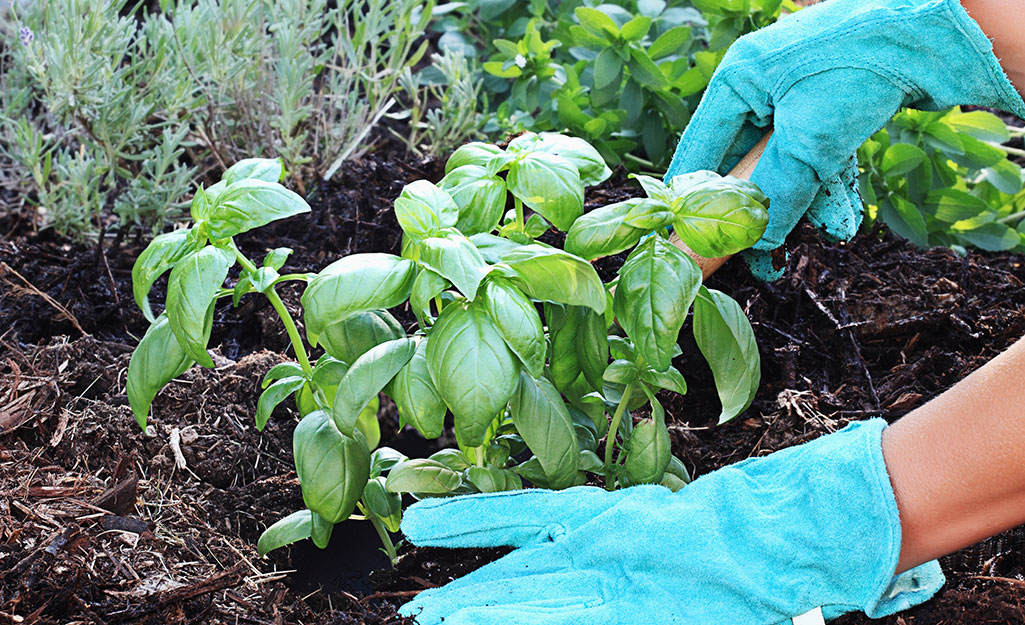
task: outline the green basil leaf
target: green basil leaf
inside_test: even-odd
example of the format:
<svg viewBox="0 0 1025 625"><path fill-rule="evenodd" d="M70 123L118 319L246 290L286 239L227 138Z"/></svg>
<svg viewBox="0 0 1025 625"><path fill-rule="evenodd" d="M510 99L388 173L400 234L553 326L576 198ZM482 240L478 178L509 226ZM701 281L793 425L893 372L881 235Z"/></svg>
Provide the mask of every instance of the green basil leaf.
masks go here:
<svg viewBox="0 0 1025 625"><path fill-rule="evenodd" d="M272 268L277 271L281 269L285 263L287 259L293 252L292 248L283 247L272 249L266 256L263 261L263 266Z"/></svg>
<svg viewBox="0 0 1025 625"><path fill-rule="evenodd" d="M502 149L494 145L480 142L471 142L460 147L451 155L446 163L445 170L446 175L453 170L464 165L470 165L487 166L493 157L503 154Z"/></svg>
<svg viewBox="0 0 1025 625"><path fill-rule="evenodd" d="M341 321L328 326L319 337L319 341L329 355L347 363L353 363L361 356L372 348L384 342L406 337L405 331L395 318L388 311L378 310L354 313Z"/></svg>
<svg viewBox="0 0 1025 625"><path fill-rule="evenodd" d="M458 300L447 305L433 327L427 344L426 355L430 375L441 396L453 414L458 438L462 444L475 447L483 443L486 431L495 417L506 405L517 388L519 367L513 353L506 344L498 330L482 307Z"/></svg>
<svg viewBox="0 0 1025 625"><path fill-rule="evenodd" d="M608 339L610 348L613 358L627 360L632 362L636 360L636 352L632 342L628 339L623 337L609 335Z"/></svg>
<svg viewBox="0 0 1025 625"><path fill-rule="evenodd" d="M422 267L413 284L409 300L410 305L421 326L426 326L426 320L431 317L430 302L450 286L450 282L439 274Z"/></svg>
<svg viewBox="0 0 1025 625"><path fill-rule="evenodd" d="M250 158L239 161L227 169L221 177L227 186L242 180L255 179L271 183L278 183L284 176L284 167L281 159Z"/></svg>
<svg viewBox="0 0 1025 625"><path fill-rule="evenodd" d="M311 511L311 539L315 546L321 549L326 549L329 544L332 533L333 533L334 523L316 512Z"/></svg>
<svg viewBox="0 0 1025 625"><path fill-rule="evenodd" d="M604 313L607 302L604 286L591 264L580 258L564 251L535 244L518 247L502 256L502 261L509 269L509 273L515 285L533 299L589 307L599 314Z"/></svg>
<svg viewBox="0 0 1025 625"><path fill-rule="evenodd" d="M564 246L567 252L588 260L612 255L633 247L647 231L626 224L626 219L634 208L649 201L637 198L604 206L591 211L578 218L569 229Z"/></svg>
<svg viewBox="0 0 1025 625"><path fill-rule="evenodd" d="M489 175L483 166L475 165L464 165L449 172L438 184L441 189L449 193L458 207L458 220L455 226L459 231L467 235L490 232L497 227L501 219L506 202L506 185L504 180L494 175Z"/></svg>
<svg viewBox="0 0 1025 625"><path fill-rule="evenodd" d="M507 177L508 190L525 205L540 214L562 231L567 231L573 223L583 212L583 194L584 186L576 166L563 157L541 152L529 152L511 164Z"/></svg>
<svg viewBox="0 0 1025 625"><path fill-rule="evenodd" d="M521 371L518 389L511 400L511 415L517 431L540 462L551 489L567 488L575 480L578 463L578 450L576 437L571 416L560 394L550 382L544 378L536 379Z"/></svg>
<svg viewBox="0 0 1025 625"><path fill-rule="evenodd" d="M458 473L463 471L473 465L463 453L460 449L449 449L443 449L431 455L429 459L445 466Z"/></svg>
<svg viewBox="0 0 1025 625"><path fill-rule="evenodd" d="M687 193L707 183L714 182L721 182L724 178L715 172L707 170L700 170L674 176L668 183L668 189L672 193L672 197L681 197ZM657 188L652 181L647 183L642 177L636 177L651 197L657 199L662 197L656 198L651 192L657 192Z"/></svg>
<svg viewBox="0 0 1025 625"><path fill-rule="evenodd" d="M745 184L741 185L737 179L725 178L721 181L702 184L683 195L675 207L676 216L674 228L680 238L696 253L707 258L716 258L731 255L749 247L760 239L768 223L767 199L756 187L752 190Z"/></svg>
<svg viewBox="0 0 1025 625"><path fill-rule="evenodd" d="M416 274L416 264L412 261L387 254L372 253L347 256L331 264L311 279L301 299L307 335L315 347L319 335L328 326L356 312L391 308L402 304L409 296L411 287Z"/></svg>
<svg viewBox="0 0 1025 625"><path fill-rule="evenodd" d="M131 408L140 427L145 430L151 404L158 392L168 383L186 371L195 362L178 343L165 314L161 314L150 326L133 353L130 360L127 375L126 391Z"/></svg>
<svg viewBox="0 0 1025 625"><path fill-rule="evenodd" d="M518 289L506 280L494 279L485 284L482 302L485 310L508 346L532 376L540 377L543 371L545 360L545 336L540 317L532 302Z"/></svg>
<svg viewBox="0 0 1025 625"><path fill-rule="evenodd" d="M494 264L501 262L501 257L510 251L519 248L520 244L505 238L485 233L479 233L469 237L470 240L481 253L486 262Z"/></svg>
<svg viewBox="0 0 1025 625"><path fill-rule="evenodd" d="M543 132L538 134L526 133L512 140L509 145L509 151L520 151L541 152L558 156L568 161L576 167L581 181L584 186L592 186L598 184L611 177L612 171L606 163L600 152L589 143L583 139L556 133Z"/></svg>
<svg viewBox="0 0 1025 625"><path fill-rule="evenodd" d="M331 416L336 426L343 434L350 435L362 411L395 376L399 371L412 357L416 349L415 341L405 338L384 342L372 348L353 362L345 376L341 380L332 404Z"/></svg>
<svg viewBox="0 0 1025 625"><path fill-rule="evenodd" d="M448 231L442 236L426 238L420 242L419 262L424 266L449 280L462 295L471 301L475 298L480 283L490 270L483 257L471 241L457 231Z"/></svg>
<svg viewBox="0 0 1025 625"><path fill-rule="evenodd" d="M609 363L609 349L605 317L585 308L579 308L581 319L575 343L581 370L588 382L594 388L600 388L604 372Z"/></svg>
<svg viewBox="0 0 1025 625"><path fill-rule="evenodd" d="M291 514L269 526L261 535L257 544L258 555L262 557L276 549L311 537L312 519L312 513L308 510L302 510Z"/></svg>
<svg viewBox="0 0 1025 625"><path fill-rule="evenodd" d="M647 232L669 226L674 222L675 215L666 204L658 201L644 200L634 206L624 221L625 225Z"/></svg>
<svg viewBox="0 0 1025 625"><path fill-rule="evenodd" d="M262 392L258 400L255 421L256 426L259 431L263 430L274 409L285 399L302 388L306 381L302 376L291 376L279 380Z"/></svg>
<svg viewBox="0 0 1025 625"><path fill-rule="evenodd" d="M648 198L662 204L670 205L680 192L669 188L664 182L656 178L650 176L635 174L630 174L629 177L638 181ZM678 184L682 185L682 181Z"/></svg>
<svg viewBox="0 0 1025 625"><path fill-rule="evenodd" d="M701 287L700 294L695 302L693 331L698 347L711 368L723 409L719 418L720 425L743 412L752 402L760 381L760 357L752 328L743 310L738 303L723 293Z"/></svg>
<svg viewBox="0 0 1025 625"><path fill-rule="evenodd" d="M565 392L582 374L577 347L577 341L582 319L579 308L546 303L544 309L551 347L549 357L549 377L559 390Z"/></svg>
<svg viewBox="0 0 1025 625"><path fill-rule="evenodd" d="M621 268L619 281L614 297L614 309L620 325L632 340L639 355L650 365L659 371L669 367L677 346L677 337L701 284L701 273L695 262L677 248L660 237L650 237L635 249Z"/></svg>
<svg viewBox="0 0 1025 625"><path fill-rule="evenodd" d="M357 429L351 437L341 433L326 412L318 410L306 415L297 426L293 434L293 454L304 501L307 507L331 523L337 523L349 517L362 493L369 476L370 464L370 453L363 436Z"/></svg>
<svg viewBox="0 0 1025 625"><path fill-rule="evenodd" d="M213 309L217 294L227 276L228 270L235 260L231 252L216 247L208 246L185 257L174 266L169 278L166 302L166 313L171 327L179 343L191 357L204 367L212 368L214 364L206 349L211 330Z"/></svg>
<svg viewBox="0 0 1025 625"><path fill-rule="evenodd" d="M310 211L310 207L303 198L279 184L256 179L243 179L227 186L215 205L210 208L207 220L210 226L211 237L216 239L227 238L264 225L273 221Z"/></svg>
<svg viewBox="0 0 1025 625"><path fill-rule="evenodd" d="M292 362L282 362L272 367L265 375L261 384L261 389L266 389L271 382L288 377L304 375L302 367L298 363Z"/></svg>
<svg viewBox="0 0 1025 625"><path fill-rule="evenodd" d="M687 393L687 387L686 382L682 374L675 368L671 366L664 371L657 371L653 369L648 369L640 373L641 377L644 382L655 387L668 390L683 395Z"/></svg>
<svg viewBox="0 0 1025 625"><path fill-rule="evenodd" d="M523 232L528 236L532 238L536 238L541 236L551 228L551 224L538 213L533 213L527 220L524 226Z"/></svg>
<svg viewBox="0 0 1025 625"><path fill-rule="evenodd" d="M139 256L133 266L132 275L133 297L146 319L152 323L155 319L148 300L148 295L155 281L165 272L171 269L175 264L195 250L195 243L190 240L190 229L181 229L156 236Z"/></svg>
<svg viewBox="0 0 1025 625"><path fill-rule="evenodd" d="M427 341L420 340L412 357L395 376L386 392L395 401L400 417L419 432L426 439L438 438L442 433L447 407L430 376L426 355Z"/></svg>
<svg viewBox="0 0 1025 625"><path fill-rule="evenodd" d="M232 289L232 306L237 307L242 297L247 294L253 291L252 276L251 272L243 269L238 280Z"/></svg>
<svg viewBox="0 0 1025 625"><path fill-rule="evenodd" d="M248 276L251 285L254 290L264 293L273 286L275 282L280 276L274 268L265 266L258 268L256 272L251 272Z"/></svg>
<svg viewBox="0 0 1025 625"><path fill-rule="evenodd" d="M358 417L356 423L356 429L362 433L367 441L368 449L374 449L380 442L381 437L380 424L378 419L378 415L380 408L380 401L379 396L374 396L368 404L363 408Z"/></svg>
<svg viewBox="0 0 1025 625"><path fill-rule="evenodd" d="M640 369L636 364L630 361L622 359L617 359L608 365L603 373L603 380L610 383L623 385L635 382L640 377Z"/></svg>
<svg viewBox="0 0 1025 625"><path fill-rule="evenodd" d="M408 459L404 454L388 447L382 447L375 450L371 455L371 477L378 477L387 472L398 463Z"/></svg>
<svg viewBox="0 0 1025 625"><path fill-rule="evenodd" d="M635 425L627 443L627 453L623 468L623 472L631 485L650 483L658 483L662 478L671 458L669 433L664 423L657 422L651 419L644 419Z"/></svg>
<svg viewBox="0 0 1025 625"><path fill-rule="evenodd" d="M460 474L441 463L428 459L412 459L400 463L391 469L386 480L386 489L393 493L403 493L434 494L439 495L448 494L462 486L462 478Z"/></svg>
<svg viewBox="0 0 1025 625"><path fill-rule="evenodd" d="M394 204L394 211L400 226L405 233L420 238L433 236L443 229L455 226L459 217L460 210L452 196L444 190L425 180L417 180L405 186Z"/></svg>
<svg viewBox="0 0 1025 625"><path fill-rule="evenodd" d="M389 532L398 532L401 519L401 496L396 493L388 492L385 487L386 478L378 477L368 481L364 490L362 499L370 512L381 520Z"/></svg>
<svg viewBox="0 0 1025 625"><path fill-rule="evenodd" d="M522 489L523 485L520 476L509 470L491 467L481 467L475 466L468 469L467 476L469 481L482 492L499 492Z"/></svg>

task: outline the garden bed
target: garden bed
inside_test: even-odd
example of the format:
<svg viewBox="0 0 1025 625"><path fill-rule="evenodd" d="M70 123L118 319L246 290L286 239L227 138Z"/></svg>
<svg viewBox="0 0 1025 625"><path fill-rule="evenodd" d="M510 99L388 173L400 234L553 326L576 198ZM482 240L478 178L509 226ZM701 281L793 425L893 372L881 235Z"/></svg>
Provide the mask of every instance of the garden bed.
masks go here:
<svg viewBox="0 0 1025 625"><path fill-rule="evenodd" d="M283 514L303 507L291 455L292 414L283 405L262 434L252 424L259 379L271 364L285 360L288 340L265 300L252 298L239 308L218 307L211 342L217 368L194 368L160 394L153 406L153 436L144 436L135 424L123 390L129 355L148 325L131 300L131 267L142 246L131 239L108 242L103 251L36 233L13 219L0 225L0 301L0 517L0 618L25 623L396 623L395 608L422 588L441 584L497 557L503 551L408 549L396 571L366 572L385 565L369 526L352 520L339 527L328 550L321 552L304 543L258 559L255 544L262 530ZM752 320L762 358L762 383L752 407L722 428L709 426L720 411L710 372L693 344L682 343L691 392L683 397L664 394L674 451L696 476L753 455L763 455L876 414L894 420L944 390L1025 334L1025 256L973 253L963 258L943 249L922 251L890 235L863 234L847 245L828 244L806 229L794 234L789 276L774 284L760 284L735 260L709 282L741 302ZM315 271L346 253L376 251L399 253L400 231L389 208L405 181L440 178L440 163L371 156L345 165L332 183L310 194L311 214L286 220L239 238L239 245L254 257L280 245L295 248L289 271ZM1025 623L1025 532L1015 530L943 559L949 582L934 600L883 623ZM383 443L417 456L430 449L412 432L397 433L394 406L384 405ZM641 193L619 174L589 195L589 207ZM298 308L298 290L281 293L291 310ZM842 620L845 624L869 622L859 615ZM162 300L163 280L151 299ZM412 313L398 319L410 327Z"/></svg>

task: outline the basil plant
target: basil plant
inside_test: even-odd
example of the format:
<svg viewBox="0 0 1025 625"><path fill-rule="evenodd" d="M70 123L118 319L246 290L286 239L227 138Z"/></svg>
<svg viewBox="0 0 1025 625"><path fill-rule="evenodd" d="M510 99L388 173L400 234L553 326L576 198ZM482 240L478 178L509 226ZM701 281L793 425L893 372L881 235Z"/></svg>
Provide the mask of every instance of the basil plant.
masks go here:
<svg viewBox="0 0 1025 625"><path fill-rule="evenodd" d="M266 296L282 318L298 360L277 365L266 374L254 419L261 430L276 406L292 395L301 417L292 442L305 508L268 527L258 545L261 553L307 537L323 548L335 524L353 517L372 522L393 562L397 552L389 534L399 530L402 494L424 497L520 489L525 483L556 490L586 482L589 473L602 475L608 488L659 482L677 490L690 479L681 461L670 454L664 410L655 395L659 390L686 393L685 376L673 366L679 333L692 307L696 343L711 367L723 406L720 423L738 415L751 403L761 372L752 330L740 306L724 294L702 287L698 265L668 241L667 226L672 226L687 245L705 257L727 256L752 245L767 224L767 199L753 184L705 171L676 177L667 183L638 175L647 196L584 212L584 189L612 175L599 153L584 140L551 133L525 133L503 148L483 142L464 145L449 158L442 181L415 181L405 186L393 207L404 236L400 255L372 253L345 256L315 274L278 274L289 250L273 250L259 267L241 254L230 237L270 221L309 210L302 200L279 185L280 162L254 159L229 168L222 182L196 194L193 228L157 237L139 259L133 273L138 303L154 322L132 357L127 394L142 427L156 392L194 363L213 366L206 351L215 300L258 291ZM458 447L413 460L379 445L378 407L381 392L396 402L400 421L427 438L440 437L450 413ZM307 282L301 301L308 348L274 288L287 279ZM632 249L614 281L604 284L589 261ZM165 312L153 319L146 296L157 276L171 270ZM408 306L417 324L407 332L388 310ZM566 233L564 250L538 240L552 228ZM243 269L233 288L223 286L229 267L237 261ZM310 350L320 347L325 353L311 362Z"/></svg>

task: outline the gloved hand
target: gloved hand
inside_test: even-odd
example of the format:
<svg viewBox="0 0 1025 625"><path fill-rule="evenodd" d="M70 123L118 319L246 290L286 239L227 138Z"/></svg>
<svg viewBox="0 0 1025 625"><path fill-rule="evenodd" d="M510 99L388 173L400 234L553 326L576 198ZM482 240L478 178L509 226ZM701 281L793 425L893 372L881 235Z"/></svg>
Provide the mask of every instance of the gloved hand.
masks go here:
<svg viewBox="0 0 1025 625"><path fill-rule="evenodd" d="M877 418L761 458L749 459L704 476L675 493L661 486L647 485L611 492L592 487L577 487L557 492L536 489L420 501L406 510L401 529L413 544L452 547L518 546L517 550L441 588L426 590L400 609L401 614L415 617L419 625L513 625L722 624L765 625L786 622L821 605L827 618L858 609L878 618L929 599L945 580L935 560L894 578L901 540L898 510L882 458L881 434L886 422Z"/></svg>
<svg viewBox="0 0 1025 625"><path fill-rule="evenodd" d="M863 210L857 187L856 149L904 106L936 111L962 104L988 105L1025 117L1025 105L993 55L990 41L957 0L830 0L790 15L771 26L739 38L726 53L680 141L665 178L705 168L726 174L772 125L775 131L751 178L770 199L770 225L755 247L753 268L763 279L779 277L766 274L767 252L779 247L804 213L832 238L847 239L857 232Z"/></svg>

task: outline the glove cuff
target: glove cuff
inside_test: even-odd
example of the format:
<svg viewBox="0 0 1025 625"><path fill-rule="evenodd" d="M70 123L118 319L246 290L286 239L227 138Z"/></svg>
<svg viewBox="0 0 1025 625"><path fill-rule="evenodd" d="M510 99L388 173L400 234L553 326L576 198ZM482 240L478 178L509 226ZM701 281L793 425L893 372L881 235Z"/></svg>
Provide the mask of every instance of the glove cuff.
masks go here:
<svg viewBox="0 0 1025 625"><path fill-rule="evenodd" d="M867 458L865 469L876 495L875 499L885 507L891 530L893 534L889 543L890 548L883 553L878 575L860 608L869 618L880 618L914 606L931 598L946 581L938 562L934 560L895 576L902 539L900 519L896 499L882 453L882 432L888 425L883 418L874 418L847 426L843 431L864 429L864 435L858 443L866 446L863 452Z"/></svg>
<svg viewBox="0 0 1025 625"><path fill-rule="evenodd" d="M864 577L862 582L847 587L853 593L835 605L823 607L825 616L835 616L852 609L862 610L870 618L883 617L916 605L932 597L946 581L939 566L935 560L895 576L902 538L900 519L896 499L882 453L882 432L889 424L879 417L850 424L844 429L807 444L818 448L808 452L817 456L818 462L808 462L813 474L807 476L810 481L821 483L825 499L839 495L847 488L849 502L865 507L863 525L853 521L855 510L849 510L852 520L847 542L863 542L859 549L848 544L849 562L833 561L834 576L855 575L859 568ZM863 483L864 495L859 497L855 483ZM841 509L844 504L837 500L834 504Z"/></svg>
<svg viewBox="0 0 1025 625"><path fill-rule="evenodd" d="M959 0L945 0L944 4L952 21L982 60L989 79L986 84L990 89L972 89L971 104L994 107L1012 113L1020 118L1025 118L1025 102L1006 74L995 55L992 43L978 24L966 11ZM968 77L978 83L977 77Z"/></svg>

